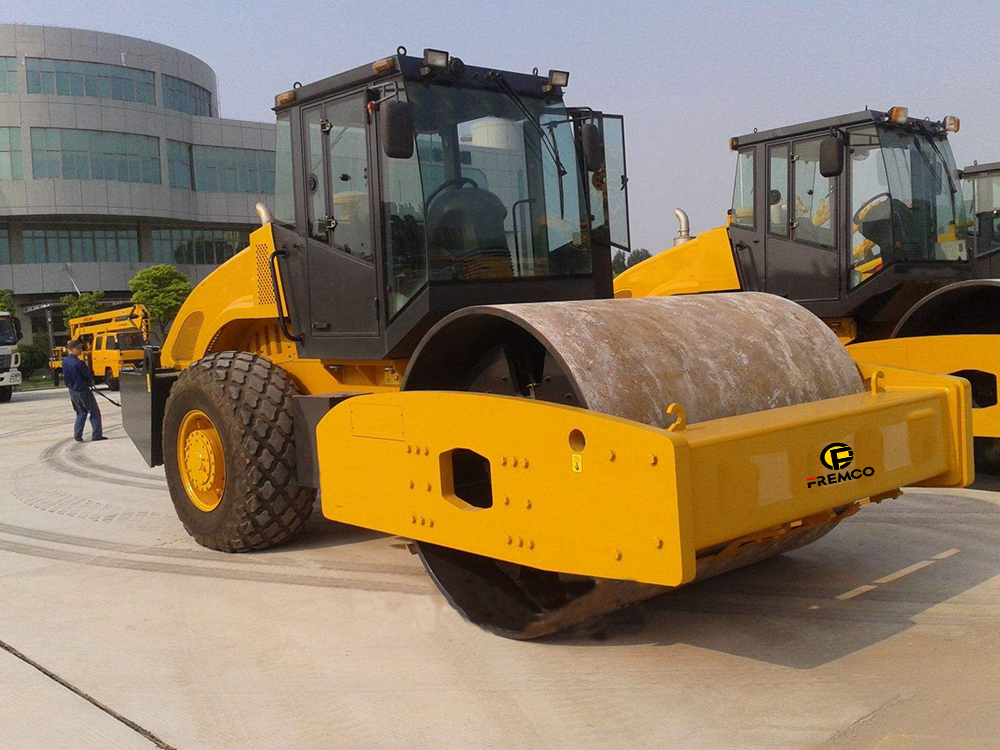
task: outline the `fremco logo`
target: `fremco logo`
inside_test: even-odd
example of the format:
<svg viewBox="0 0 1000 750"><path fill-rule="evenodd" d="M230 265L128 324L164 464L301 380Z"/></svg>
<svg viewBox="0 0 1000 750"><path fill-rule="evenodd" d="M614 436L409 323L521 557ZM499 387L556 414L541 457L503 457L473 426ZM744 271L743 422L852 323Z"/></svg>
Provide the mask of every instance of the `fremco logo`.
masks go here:
<svg viewBox="0 0 1000 750"><path fill-rule="evenodd" d="M832 443L823 448L820 454L820 461L826 468L831 469L833 473L818 476L807 479L807 487L824 486L874 475L874 468L870 466L863 468L857 468L847 471L854 459L853 449L845 443Z"/></svg>
<svg viewBox="0 0 1000 750"><path fill-rule="evenodd" d="M839 470L845 468L851 464L853 460L853 451L851 447L843 443L832 443L824 448L821 454L821 462L827 468L833 470Z"/></svg>

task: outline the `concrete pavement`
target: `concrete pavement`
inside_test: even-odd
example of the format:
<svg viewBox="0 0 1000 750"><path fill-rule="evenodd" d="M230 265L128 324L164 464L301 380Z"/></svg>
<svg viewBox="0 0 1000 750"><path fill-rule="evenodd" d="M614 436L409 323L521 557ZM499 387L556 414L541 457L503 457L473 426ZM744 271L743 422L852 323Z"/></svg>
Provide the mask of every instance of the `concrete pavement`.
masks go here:
<svg viewBox="0 0 1000 750"><path fill-rule="evenodd" d="M8 651L0 650L0 747L33 748L452 748L570 747L751 748L1000 748L1000 495L991 491L913 492L860 513L814 545L617 613L597 628L536 643L511 643L465 624L434 589L417 560L391 539L314 518L294 543L261 554L229 556L197 547L173 514L161 469L148 470L123 433L116 409L102 402L109 442L73 443L71 410L64 391L18 393L0 409L0 641L52 675L48 676Z"/></svg>

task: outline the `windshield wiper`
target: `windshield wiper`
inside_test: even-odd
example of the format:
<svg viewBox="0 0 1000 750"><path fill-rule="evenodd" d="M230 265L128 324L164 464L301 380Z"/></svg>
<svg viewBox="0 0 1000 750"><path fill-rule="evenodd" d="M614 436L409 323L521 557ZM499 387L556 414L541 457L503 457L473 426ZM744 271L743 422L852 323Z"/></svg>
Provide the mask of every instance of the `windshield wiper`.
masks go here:
<svg viewBox="0 0 1000 750"><path fill-rule="evenodd" d="M568 173L559 158L557 150L554 146L544 128L534 115L527 107L523 100L510 85L499 71L493 70L488 74L488 78L497 82L503 92L519 109L537 130L542 141L556 164L560 180Z"/></svg>
<svg viewBox="0 0 1000 750"><path fill-rule="evenodd" d="M955 203L955 196L958 190L953 178L947 161L936 144L930 132L923 121L917 120L916 122L930 144L940 161L948 181L953 215L956 221L958 218Z"/></svg>

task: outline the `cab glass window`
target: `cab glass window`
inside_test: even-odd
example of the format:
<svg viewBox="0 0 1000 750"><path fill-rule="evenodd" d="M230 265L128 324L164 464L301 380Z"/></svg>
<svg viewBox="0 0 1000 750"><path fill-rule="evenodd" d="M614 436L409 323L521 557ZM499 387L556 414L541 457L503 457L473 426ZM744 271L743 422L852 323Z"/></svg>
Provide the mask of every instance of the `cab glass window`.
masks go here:
<svg viewBox="0 0 1000 750"><path fill-rule="evenodd" d="M275 208L274 217L277 222L290 226L294 225L295 221L292 168L290 113L286 112L277 116L276 125L275 197Z"/></svg>
<svg viewBox="0 0 1000 750"><path fill-rule="evenodd" d="M394 159L387 157L380 146L379 151L382 194L382 208L386 287L389 315L390 319L403 309L406 305L427 282L427 266L424 227L424 197L417 151L415 147L409 159ZM400 101L406 101L405 91L398 91Z"/></svg>
<svg viewBox="0 0 1000 750"><path fill-rule="evenodd" d="M735 182L731 210L731 225L752 229L755 225L754 212L754 148L743 149L738 153Z"/></svg>
<svg viewBox="0 0 1000 750"><path fill-rule="evenodd" d="M305 189L308 219L308 231L311 238L324 242L328 242L327 215L325 206L326 186L326 176L323 153L323 133L321 129L322 111L317 107L303 113L303 142L306 162Z"/></svg>
<svg viewBox="0 0 1000 750"><path fill-rule="evenodd" d="M974 213L970 213L974 217L976 236L976 249L977 255L985 255L1000 249L1000 175L991 175L976 178Z"/></svg>
<svg viewBox="0 0 1000 750"><path fill-rule="evenodd" d="M608 210L610 222L610 238L613 246L627 250L631 247L629 228L623 118L615 116L603 116L603 123L605 146L605 179L608 196Z"/></svg>
<svg viewBox="0 0 1000 750"><path fill-rule="evenodd" d="M350 96L332 103L325 110L328 130L326 134L330 173L327 181L330 186L330 243L340 250L369 262L373 260L368 185L366 119L365 99L359 96Z"/></svg>
<svg viewBox="0 0 1000 750"><path fill-rule="evenodd" d="M889 200L889 188L885 164L878 136L874 128L864 128L848 133L848 168L850 172L850 200L851 224L849 265L850 271L850 285L853 289L883 267L883 256L891 247L892 219L876 220L878 212L872 213L879 206Z"/></svg>
<svg viewBox="0 0 1000 750"><path fill-rule="evenodd" d="M113 336L108 336L106 342L106 349L111 350L118 350L116 338Z"/></svg>
<svg viewBox="0 0 1000 750"><path fill-rule="evenodd" d="M768 179L769 227L769 233L781 236L788 236L788 163L789 149L788 145L773 146L768 149L769 172Z"/></svg>
<svg viewBox="0 0 1000 750"><path fill-rule="evenodd" d="M96 340L95 350L98 351L102 350L103 348L104 339L100 337L99 336Z"/></svg>
<svg viewBox="0 0 1000 750"><path fill-rule="evenodd" d="M819 168L820 139L797 142L794 146L794 184L795 188L792 230L792 240L814 244L829 248L835 248L835 235L833 219L835 178L826 178L821 175Z"/></svg>

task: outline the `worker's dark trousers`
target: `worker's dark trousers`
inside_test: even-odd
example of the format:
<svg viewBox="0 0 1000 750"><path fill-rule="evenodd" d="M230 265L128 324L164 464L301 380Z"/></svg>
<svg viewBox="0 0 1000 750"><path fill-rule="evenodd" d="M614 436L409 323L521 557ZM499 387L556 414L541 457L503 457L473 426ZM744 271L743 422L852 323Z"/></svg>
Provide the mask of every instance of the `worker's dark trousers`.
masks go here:
<svg viewBox="0 0 1000 750"><path fill-rule="evenodd" d="M88 390L82 392L70 391L72 405L76 415L74 426L74 437L82 438L85 423L89 414L92 433L92 438L102 438L102 422L101 413L93 393Z"/></svg>

